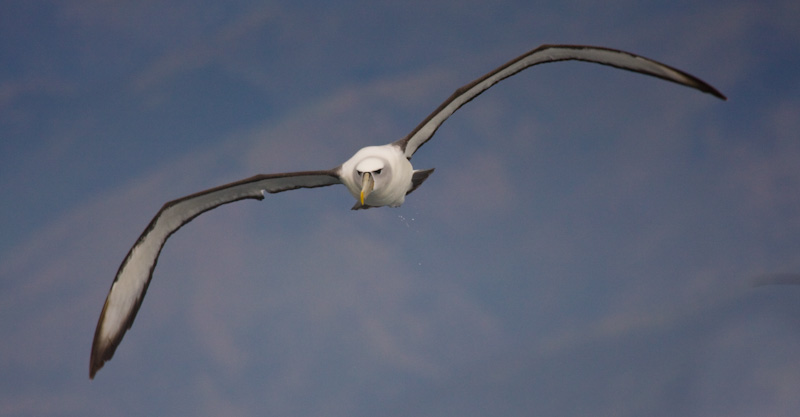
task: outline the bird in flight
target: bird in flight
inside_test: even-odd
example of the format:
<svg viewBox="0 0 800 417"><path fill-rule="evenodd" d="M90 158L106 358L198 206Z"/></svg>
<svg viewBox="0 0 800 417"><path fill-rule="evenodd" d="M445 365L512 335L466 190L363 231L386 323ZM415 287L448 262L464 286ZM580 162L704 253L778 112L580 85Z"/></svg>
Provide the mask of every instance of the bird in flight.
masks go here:
<svg viewBox="0 0 800 417"><path fill-rule="evenodd" d="M129 251L118 270L100 314L93 341L90 360L90 379L112 357L127 330L131 327L145 295L160 253L167 239L180 228L202 213L226 204L245 199L263 200L267 193L276 193L302 188L312 188L343 184L356 200L353 210L365 209L384 206L397 207L403 204L405 197L422 184L434 170L415 170L410 161L415 152L432 137L443 122L462 106L472 100L498 82L534 65L545 63L572 60L591 62L656 77L702 91L724 100L725 96L712 86L689 74L677 69L635 54L609 48L577 45L543 45L513 59L471 82L459 88L404 138L382 146L369 146L361 149L347 161L333 169L259 175L195 193L166 203L157 213Z"/></svg>

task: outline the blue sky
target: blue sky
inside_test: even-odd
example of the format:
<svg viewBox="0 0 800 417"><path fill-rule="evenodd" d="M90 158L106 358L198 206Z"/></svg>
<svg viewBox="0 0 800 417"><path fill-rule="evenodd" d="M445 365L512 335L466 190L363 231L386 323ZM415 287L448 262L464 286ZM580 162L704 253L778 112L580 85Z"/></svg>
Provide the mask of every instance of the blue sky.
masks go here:
<svg viewBox="0 0 800 417"><path fill-rule="evenodd" d="M800 273L800 31L796 1L504 2L405 2L390 6L367 2L75 1L5 1L0 16L0 327L0 415L34 416L269 415L294 416L587 416L797 416L799 409L800 286L750 286L761 274ZM584 63L557 63L533 68L506 80L457 112L414 157L415 167L438 169L400 208L351 212L352 198L343 187L291 192L227 206L199 217L167 242L140 313L115 356L91 382L88 378L90 344L103 299L126 252L164 201L255 174L336 167L363 146L388 143L405 135L456 88L513 57L544 43L593 44L632 51L685 70L721 89L729 101L648 77Z"/></svg>

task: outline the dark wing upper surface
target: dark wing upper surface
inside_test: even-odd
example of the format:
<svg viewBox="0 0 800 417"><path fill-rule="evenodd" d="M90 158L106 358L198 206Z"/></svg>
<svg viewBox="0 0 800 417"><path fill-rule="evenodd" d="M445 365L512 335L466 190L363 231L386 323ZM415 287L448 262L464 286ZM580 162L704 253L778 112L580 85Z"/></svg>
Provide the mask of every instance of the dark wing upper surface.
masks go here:
<svg viewBox="0 0 800 417"><path fill-rule="evenodd" d="M695 77L680 70L635 54L608 48L576 45L543 45L512 60L464 86L458 89L408 135L394 143L402 148L406 157L411 158L418 148L430 139L443 122L462 106L482 93L496 83L529 67L543 63L573 60L591 62L649 75L680 84L711 94L721 99L727 99L720 92L710 85Z"/></svg>
<svg viewBox="0 0 800 417"><path fill-rule="evenodd" d="M264 192L275 193L300 188L311 188L327 186L341 183L338 169L326 171L315 171L264 175L260 175L200 192L166 203L155 216L130 250L119 268L106 300L98 322L93 342L90 363L90 378L110 359L127 330L131 327L145 294L161 251L167 239L181 227L202 213L225 204L245 199L264 199Z"/></svg>

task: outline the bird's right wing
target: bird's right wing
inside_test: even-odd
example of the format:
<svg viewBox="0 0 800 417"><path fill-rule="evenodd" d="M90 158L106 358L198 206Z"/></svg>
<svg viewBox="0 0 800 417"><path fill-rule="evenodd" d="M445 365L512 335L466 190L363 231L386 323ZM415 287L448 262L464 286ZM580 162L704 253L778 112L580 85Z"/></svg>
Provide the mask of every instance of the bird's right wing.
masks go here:
<svg viewBox="0 0 800 417"><path fill-rule="evenodd" d="M155 216L130 250L121 265L114 280L102 310L96 329L92 347L90 363L90 379L111 358L127 330L131 327L150 282L160 253L167 239L181 227L199 215L221 205L245 199L263 199L266 192L274 193L301 188L311 188L327 186L341 183L338 169L331 170L259 175L239 181L203 191L166 203Z"/></svg>
<svg viewBox="0 0 800 417"><path fill-rule="evenodd" d="M410 133L406 137L395 142L404 152L405 156L410 159L417 149L430 139L443 122L462 106L476 97L496 83L521 71L532 66L543 63L574 60L596 63L652 76L700 90L724 100L725 96L712 86L693 76L680 70L650 59L627 52L608 48L578 45L543 45L512 60L458 89Z"/></svg>

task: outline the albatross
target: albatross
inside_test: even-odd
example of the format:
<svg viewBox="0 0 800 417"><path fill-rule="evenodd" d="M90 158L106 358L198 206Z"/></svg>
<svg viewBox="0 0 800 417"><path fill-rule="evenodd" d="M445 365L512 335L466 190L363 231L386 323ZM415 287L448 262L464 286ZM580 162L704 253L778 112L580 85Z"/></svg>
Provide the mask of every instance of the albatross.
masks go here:
<svg viewBox="0 0 800 417"><path fill-rule="evenodd" d="M167 239L179 229L201 214L225 204L247 199L263 200L266 195L302 188L312 188L343 184L356 200L353 210L365 209L385 206L396 207L402 205L406 197L428 178L434 169L415 170L410 161L417 150L433 137L438 128L456 111L498 82L534 65L552 62L575 60L596 63L655 77L699 90L724 100L725 96L712 86L681 70L629 52L602 47L575 45L543 45L513 59L458 89L442 103L405 137L382 146L369 146L359 150L347 161L333 169L259 175L205 190L165 203L153 218L124 258L115 276L98 320L91 350L90 365L90 380L114 354L127 330L131 328L149 285L160 253Z"/></svg>

